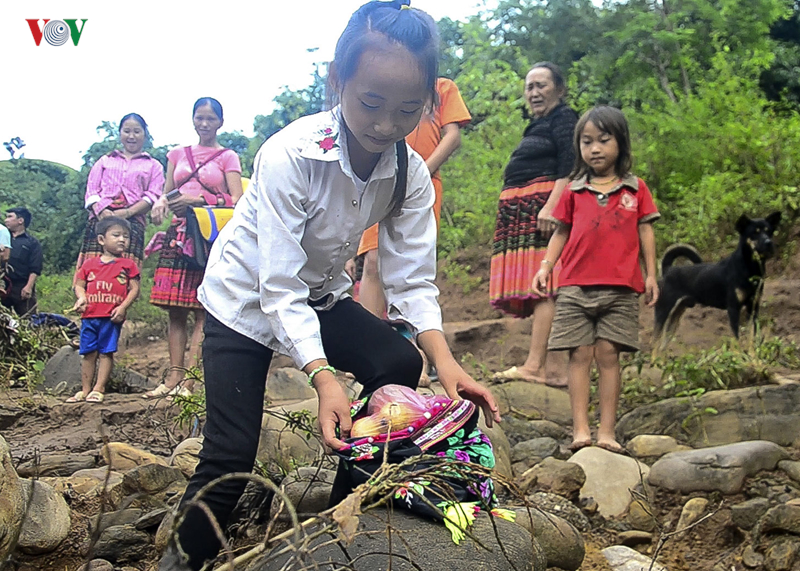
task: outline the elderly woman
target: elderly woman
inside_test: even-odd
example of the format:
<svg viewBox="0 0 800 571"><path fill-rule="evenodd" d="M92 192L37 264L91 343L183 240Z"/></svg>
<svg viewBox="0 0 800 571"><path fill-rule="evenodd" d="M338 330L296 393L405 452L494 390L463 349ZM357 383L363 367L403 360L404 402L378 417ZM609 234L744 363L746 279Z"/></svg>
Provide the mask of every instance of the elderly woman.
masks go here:
<svg viewBox="0 0 800 571"><path fill-rule="evenodd" d="M85 207L90 214L77 264L78 269L88 259L102 254L102 250L97 240L95 226L100 219L113 215L128 220L131 225L131 243L124 257L132 258L140 268L143 257L146 220L145 216L160 197L165 181L163 167L158 161L142 150L148 137L147 123L139 114L129 113L120 120L119 136L122 148L113 150L95 163L89 174L85 196Z"/></svg>
<svg viewBox="0 0 800 571"><path fill-rule="evenodd" d="M554 270L545 296L537 296L532 289L533 278L539 268L555 224L551 215L567 183L574 161L573 136L578 114L563 102L566 91L564 77L558 66L549 62L541 62L534 65L526 76L524 94L533 118L524 131L522 140L511 156L504 174L504 188L500 196L491 264L490 299L494 307L516 317L533 317L532 337L528 356L524 364L496 374L495 380L518 379L561 386L565 386L565 376L562 371L550 380L546 375L547 344L554 313L554 297L557 286L558 267Z"/></svg>

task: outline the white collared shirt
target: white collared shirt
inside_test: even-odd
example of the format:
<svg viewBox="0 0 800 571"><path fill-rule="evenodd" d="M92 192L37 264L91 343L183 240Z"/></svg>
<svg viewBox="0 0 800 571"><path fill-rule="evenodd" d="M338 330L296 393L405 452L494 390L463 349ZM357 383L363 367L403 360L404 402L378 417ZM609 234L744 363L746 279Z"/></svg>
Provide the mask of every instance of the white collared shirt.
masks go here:
<svg viewBox="0 0 800 571"><path fill-rule="evenodd" d="M434 192L427 166L420 156L409 148L407 195L400 215L388 218L397 168L394 146L383 153L361 193L350 165L339 107L295 121L264 142L256 157L250 187L238 203L234 214L213 245L198 297L207 310L224 325L274 350L290 355L300 368L316 359L325 358L316 311L329 309L353 284L343 269L346 262L356 254L362 231L379 221L379 259L389 318L406 320L417 332L442 329L441 311L437 301L438 290L434 284L436 269L436 225L433 212ZM315 309L308 305L308 301L327 300Z"/></svg>

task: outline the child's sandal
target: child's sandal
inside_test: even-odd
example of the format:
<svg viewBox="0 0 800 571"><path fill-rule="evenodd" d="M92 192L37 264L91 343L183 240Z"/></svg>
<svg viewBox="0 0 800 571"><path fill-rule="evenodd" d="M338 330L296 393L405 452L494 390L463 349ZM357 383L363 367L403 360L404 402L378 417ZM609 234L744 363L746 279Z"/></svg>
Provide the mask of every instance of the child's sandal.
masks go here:
<svg viewBox="0 0 800 571"><path fill-rule="evenodd" d="M92 391L85 398L86 402L93 403L102 403L104 400L104 393L97 391Z"/></svg>
<svg viewBox="0 0 800 571"><path fill-rule="evenodd" d="M83 391L78 391L74 395L70 397L65 400L66 403L77 403L86 400L86 396Z"/></svg>
<svg viewBox="0 0 800 571"><path fill-rule="evenodd" d="M173 390L168 387L163 383L154 389L150 391L145 392L142 396L143 399L152 399L164 397L170 395Z"/></svg>

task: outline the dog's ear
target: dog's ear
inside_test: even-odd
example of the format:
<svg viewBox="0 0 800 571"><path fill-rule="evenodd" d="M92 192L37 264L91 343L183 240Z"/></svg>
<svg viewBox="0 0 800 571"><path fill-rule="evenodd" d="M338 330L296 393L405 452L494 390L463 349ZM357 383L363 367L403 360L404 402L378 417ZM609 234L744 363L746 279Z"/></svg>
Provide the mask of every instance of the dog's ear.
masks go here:
<svg viewBox="0 0 800 571"><path fill-rule="evenodd" d="M781 211L776 211L766 217L766 221L774 228L776 228L780 222L781 218Z"/></svg>
<svg viewBox="0 0 800 571"><path fill-rule="evenodd" d="M744 234L748 226L751 222L751 220L746 214L742 214L738 220L735 227L739 234Z"/></svg>

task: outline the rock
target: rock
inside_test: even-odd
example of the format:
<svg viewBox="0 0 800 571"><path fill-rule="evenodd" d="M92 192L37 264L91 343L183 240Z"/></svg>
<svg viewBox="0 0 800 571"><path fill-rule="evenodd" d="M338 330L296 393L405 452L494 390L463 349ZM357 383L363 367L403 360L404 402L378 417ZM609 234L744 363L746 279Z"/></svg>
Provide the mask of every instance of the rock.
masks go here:
<svg viewBox="0 0 800 571"><path fill-rule="evenodd" d="M523 416L527 418L544 418L562 425L569 425L572 421L572 415L569 394L565 391L539 384L522 381L514 381L503 384L495 385L490 387L500 409L500 413L504 416L510 413Z"/></svg>
<svg viewBox="0 0 800 571"><path fill-rule="evenodd" d="M732 522L738 527L745 530L751 530L757 522L766 512L769 509L770 503L766 498L757 497L735 505L731 507Z"/></svg>
<svg viewBox="0 0 800 571"><path fill-rule="evenodd" d="M626 531L618 532L618 540L621 545L632 547L637 545L651 543L653 538L652 533L638 530L630 530Z"/></svg>
<svg viewBox="0 0 800 571"><path fill-rule="evenodd" d="M555 494L544 492L536 492L525 497L534 508L559 517L565 520L580 531L585 532L589 531L591 527L589 520L581 511L578 507L568 500Z"/></svg>
<svg viewBox="0 0 800 571"><path fill-rule="evenodd" d="M160 554L166 548L168 541L173 530L172 530L174 522L175 513L173 510L169 510L162 520L156 532L154 539L155 548Z"/></svg>
<svg viewBox="0 0 800 571"><path fill-rule="evenodd" d="M139 561L146 556L150 548L150 536L145 532L137 530L132 524L110 526L103 531L94 546L94 555L117 563L124 562Z"/></svg>
<svg viewBox="0 0 800 571"><path fill-rule="evenodd" d="M115 571L113 565L108 561L104 559L93 559L93 560L82 566L78 568L78 571Z"/></svg>
<svg viewBox="0 0 800 571"><path fill-rule="evenodd" d="M149 464L160 464L166 466L167 462L162 458L150 453L135 448L127 444L119 442L112 442L102 447L101 452L102 457L106 464L110 465L114 471L124 472L138 466Z"/></svg>
<svg viewBox="0 0 800 571"><path fill-rule="evenodd" d="M753 530L754 543L764 533L776 530L793 534L800 535L800 506L790 505L779 505L769 509L761 518L757 523Z"/></svg>
<svg viewBox="0 0 800 571"><path fill-rule="evenodd" d="M94 535L97 531L102 531L111 526L124 525L131 524L135 522L144 514L143 510L136 508L128 508L120 510L98 514L89 519L89 534Z"/></svg>
<svg viewBox="0 0 800 571"><path fill-rule="evenodd" d="M617 426L617 436L627 441L640 434L664 434L679 438L685 438L685 430L689 431L689 443L694 446L715 446L753 440L767 440L782 446L791 446L800 440L800 383L780 386L762 386L722 391L711 391L695 399L673 398L637 408L622 417ZM696 414L710 407L718 410L717 414Z"/></svg>
<svg viewBox="0 0 800 571"><path fill-rule="evenodd" d="M257 454L257 459L264 464L268 472L278 472L289 473L293 468L311 464L323 455L323 450L320 441L313 435L309 437L303 430L289 428L285 419L288 414L294 414L308 411L309 415L315 418L317 413L318 405L317 399L310 399L297 403L268 408L262 418L261 434Z"/></svg>
<svg viewBox="0 0 800 571"><path fill-rule="evenodd" d="M314 566L313 561L337 563L355 571L373 571L390 567L396 571L463 571L465 567L465 554L468 554L468 566L471 571L506 571L517 570L544 571L547 564L544 554L538 543L524 527L497 517L492 523L485 511L479 514L470 532L492 551L480 548L467 536L457 548L453 543L450 533L442 523L421 518L404 510L394 510L390 517L391 533L386 533L388 517L386 510L375 509L359 517L358 533L347 547L336 542L330 543L334 536L326 534L310 542L316 547L308 550L308 561L298 560L284 568L288 556L268 561L270 554L260 557L247 567L247 571L296 571ZM407 560L408 557L414 562L413 567ZM285 547L279 544L275 550ZM497 525L497 533L492 524ZM372 532L368 536L362 532Z"/></svg>
<svg viewBox="0 0 800 571"><path fill-rule="evenodd" d="M14 425L18 419L22 416L24 412L21 408L0 404L0 430L6 430Z"/></svg>
<svg viewBox="0 0 800 571"><path fill-rule="evenodd" d="M512 462L518 462L533 456L542 459L551 457L558 453L559 447L559 443L555 440L549 437L543 437L529 440L516 444L511 450L511 458Z"/></svg>
<svg viewBox="0 0 800 571"><path fill-rule="evenodd" d="M114 497L116 488L122 484L124 474L114 471L109 472L109 466L103 467L77 471L70 477L63 479L64 483L69 486L78 493L90 496L100 495L105 493L107 497Z"/></svg>
<svg viewBox="0 0 800 571"><path fill-rule="evenodd" d="M300 467L285 477L281 484L281 489L285 492L298 514L316 514L326 509L330 498L330 494L336 473L332 470L312 467ZM282 503L281 497L276 494L272 500L270 513L277 514ZM285 509L282 514L289 515Z"/></svg>
<svg viewBox="0 0 800 571"><path fill-rule="evenodd" d="M786 502L786 505L796 506L800 506L800 498L794 498Z"/></svg>
<svg viewBox="0 0 800 571"><path fill-rule="evenodd" d="M626 546L611 546L600 551L611 567L616 571L655 571L668 571L665 567L657 563L653 564L651 559Z"/></svg>
<svg viewBox="0 0 800 571"><path fill-rule="evenodd" d="M134 527L139 530L145 530L158 527L161 523L166 515L170 510L166 508L158 508L160 509L153 510L143 515L134 522Z"/></svg>
<svg viewBox="0 0 800 571"><path fill-rule="evenodd" d="M6 561L7 556L11 553L16 533L22 523L25 512L26 500L21 481L14 469L9 447L4 438L0 435L0 561Z"/></svg>
<svg viewBox="0 0 800 571"><path fill-rule="evenodd" d="M742 562L746 567L751 568L757 568L761 567L764 563L764 556L754 550L753 546L748 544L744 549L742 553Z"/></svg>
<svg viewBox="0 0 800 571"><path fill-rule="evenodd" d="M783 460L778 463L778 468L785 472L794 482L800 483L800 461Z"/></svg>
<svg viewBox="0 0 800 571"><path fill-rule="evenodd" d="M678 522L676 530L683 530L695 523L703 516L708 506L708 501L706 498L699 497L688 500L683 507Z"/></svg>
<svg viewBox="0 0 800 571"><path fill-rule="evenodd" d="M70 346L64 346L55 353L47 362L43 371L43 382L37 388L52 391L54 395L72 394L80 389L81 385L81 358L77 349Z"/></svg>
<svg viewBox="0 0 800 571"><path fill-rule="evenodd" d="M90 469L96 467L96 459L94 455L86 454L54 454L40 457L39 459L30 460L20 465L17 470L18 474L22 477L27 478L58 476L70 476L79 470Z"/></svg>
<svg viewBox="0 0 800 571"><path fill-rule="evenodd" d="M655 518L653 509L643 500L638 499L631 502L626 519L630 526L635 530L646 532L653 532L656 528L657 522Z"/></svg>
<svg viewBox="0 0 800 571"><path fill-rule="evenodd" d="M139 393L143 393L153 388L153 385L147 377L133 370L124 367L116 366L113 371L109 384L110 389L116 392L124 394Z"/></svg>
<svg viewBox="0 0 800 571"><path fill-rule="evenodd" d="M523 508L513 508L517 515L516 522L527 529L537 541L545 553L548 569L553 567L568 571L574 571L580 568L585 555L585 548L582 536L576 528L564 519L554 515L546 513L535 508Z"/></svg>
<svg viewBox="0 0 800 571"><path fill-rule="evenodd" d="M199 462L199 453L202 448L202 437L186 438L177 445L170 458L168 464L180 470L186 478L190 478L194 472L196 467Z"/></svg>
<svg viewBox="0 0 800 571"><path fill-rule="evenodd" d="M123 485L128 493L133 493L156 494L165 490L175 483L185 484L185 479L181 471L176 468L166 466L159 464L146 464L129 470L124 476L123 481Z"/></svg>
<svg viewBox="0 0 800 571"><path fill-rule="evenodd" d="M297 400L302 400L313 399L317 396L314 389L308 385L308 376L301 371L295 368L288 367L271 370L267 378L266 391L267 398L272 401Z"/></svg>
<svg viewBox="0 0 800 571"><path fill-rule="evenodd" d="M670 490L685 493L697 491L719 491L725 494L734 494L742 490L745 477L753 475L762 470L773 470L779 461L784 459L789 455L779 446L769 441L750 441L704 449L670 453L658 460L652 467L648 480L650 484Z"/></svg>
<svg viewBox="0 0 800 571"><path fill-rule="evenodd" d="M538 482L534 467L531 467L520 475L515 481L515 483L523 494L527 494Z"/></svg>
<svg viewBox="0 0 800 571"><path fill-rule="evenodd" d="M39 554L53 552L67 536L70 528L70 510L61 494L57 493L52 487L38 480L26 480L21 481L27 505L18 543L18 547L24 552L30 554Z"/></svg>
<svg viewBox="0 0 800 571"><path fill-rule="evenodd" d="M765 568L769 571L790 571L800 549L800 542L796 539L786 539L774 543L766 550L765 557Z"/></svg>
<svg viewBox="0 0 800 571"><path fill-rule="evenodd" d="M547 458L532 469L532 474L536 476L537 480L537 486L547 491L569 498L576 497L584 484L587 478L581 466L575 463L559 460L552 458Z"/></svg>
<svg viewBox="0 0 800 571"><path fill-rule="evenodd" d="M519 419L511 415L505 415L500 424L506 434L512 446L524 441L536 438L549 437L558 441L566 438L567 433L565 428L549 420L527 420Z"/></svg>
<svg viewBox="0 0 800 571"><path fill-rule="evenodd" d="M620 515L626 511L632 500L629 490L635 487L647 478L650 468L632 458L604 450L598 447L589 447L579 450L568 462L579 464L586 475L586 481L580 491L580 498L594 497L598 504L600 514L605 517L612 517Z"/></svg>
<svg viewBox="0 0 800 571"><path fill-rule="evenodd" d="M647 435L644 434L636 436L626 444L626 448L630 453L639 458L661 457L665 454L676 451L691 449L688 447L679 445L673 437L662 435Z"/></svg>

